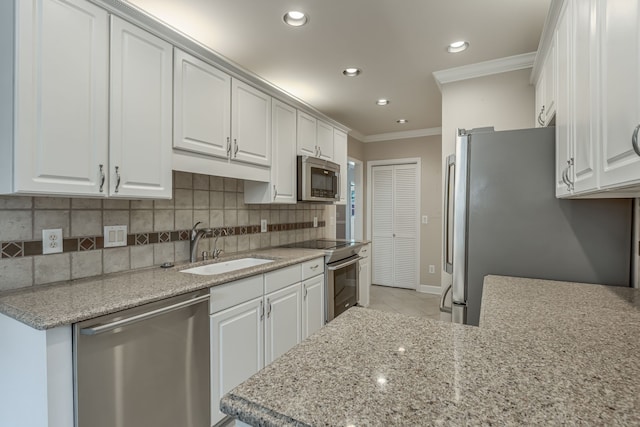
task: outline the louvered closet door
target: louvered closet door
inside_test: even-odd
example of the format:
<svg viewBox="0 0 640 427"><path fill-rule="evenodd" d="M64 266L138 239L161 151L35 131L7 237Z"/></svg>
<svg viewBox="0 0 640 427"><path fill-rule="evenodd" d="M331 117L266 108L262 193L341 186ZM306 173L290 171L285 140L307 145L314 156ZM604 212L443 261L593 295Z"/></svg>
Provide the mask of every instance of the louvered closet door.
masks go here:
<svg viewBox="0 0 640 427"><path fill-rule="evenodd" d="M372 196L372 221L373 253L373 275L372 282L378 285L393 286L393 259L392 255L393 249L393 166L376 166L372 168L372 183L373 187Z"/></svg>
<svg viewBox="0 0 640 427"><path fill-rule="evenodd" d="M393 286L412 289L416 289L418 284L417 271L418 260L416 246L419 231L417 221L417 205L416 164L394 166L394 183L393 224L394 229L393 250L394 265Z"/></svg>
<svg viewBox="0 0 640 427"><path fill-rule="evenodd" d="M417 251L418 223L417 170L416 164L377 166L372 167L372 236L373 240L372 283L379 285L416 289L418 282L418 264Z"/></svg>

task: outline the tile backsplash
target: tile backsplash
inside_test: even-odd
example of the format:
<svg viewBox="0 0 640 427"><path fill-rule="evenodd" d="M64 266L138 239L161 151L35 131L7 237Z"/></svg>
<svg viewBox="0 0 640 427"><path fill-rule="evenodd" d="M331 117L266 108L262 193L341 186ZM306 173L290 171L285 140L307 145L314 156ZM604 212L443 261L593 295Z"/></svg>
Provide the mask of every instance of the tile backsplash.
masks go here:
<svg viewBox="0 0 640 427"><path fill-rule="evenodd" d="M180 262L189 260L189 233L195 222L202 222L198 227L213 227L213 235L200 241L197 254L213 249L215 237L218 236L217 247L223 249L226 254L274 246L322 237L325 233L325 206L308 204L286 205L245 205L244 200L244 181L235 179L178 172L174 172L172 200L133 200L44 197L0 196L0 291L147 267L169 262ZM42 256L42 229L62 228L64 253ZM103 248L103 226L124 225L128 226L127 247ZM267 219L269 232L260 233L260 219ZM318 217L319 227L313 228L313 217Z"/></svg>

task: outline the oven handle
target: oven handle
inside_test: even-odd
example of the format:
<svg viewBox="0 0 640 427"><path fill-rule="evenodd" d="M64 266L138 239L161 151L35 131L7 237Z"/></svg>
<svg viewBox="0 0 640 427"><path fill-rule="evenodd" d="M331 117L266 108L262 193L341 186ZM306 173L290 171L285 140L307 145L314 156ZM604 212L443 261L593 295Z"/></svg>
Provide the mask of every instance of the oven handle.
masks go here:
<svg viewBox="0 0 640 427"><path fill-rule="evenodd" d="M343 263L336 265L327 266L327 270L330 271L335 271L353 264L359 261L359 260L364 258L359 256L355 258Z"/></svg>

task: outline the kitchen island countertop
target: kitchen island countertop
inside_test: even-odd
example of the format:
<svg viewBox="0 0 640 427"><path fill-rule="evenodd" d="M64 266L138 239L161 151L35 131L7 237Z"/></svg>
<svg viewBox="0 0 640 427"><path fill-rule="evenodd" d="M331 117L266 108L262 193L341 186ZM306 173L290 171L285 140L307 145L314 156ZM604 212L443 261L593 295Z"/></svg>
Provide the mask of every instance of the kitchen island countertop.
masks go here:
<svg viewBox="0 0 640 427"><path fill-rule="evenodd" d="M220 403L223 411L251 425L273 426L507 425L547 425L570 424L597 425L640 425L640 292L634 289L496 276L487 276L485 284L480 328L359 308L352 308L225 396Z"/></svg>

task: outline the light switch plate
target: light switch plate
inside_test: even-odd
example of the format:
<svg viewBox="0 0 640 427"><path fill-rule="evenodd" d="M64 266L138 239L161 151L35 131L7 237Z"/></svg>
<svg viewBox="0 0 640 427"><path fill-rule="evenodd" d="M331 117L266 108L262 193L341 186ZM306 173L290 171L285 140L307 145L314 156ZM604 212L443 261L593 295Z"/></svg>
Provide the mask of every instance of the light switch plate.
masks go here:
<svg viewBox="0 0 640 427"><path fill-rule="evenodd" d="M421 218L422 225L423 224L428 224L428 217L427 215L423 215Z"/></svg>
<svg viewBox="0 0 640 427"><path fill-rule="evenodd" d="M116 226L104 226L104 248L112 247L127 246L127 225L118 225Z"/></svg>
<svg viewBox="0 0 640 427"><path fill-rule="evenodd" d="M46 254L50 254L59 253L63 252L63 244L62 229L43 229L42 232L42 253L46 255Z"/></svg>
<svg viewBox="0 0 640 427"><path fill-rule="evenodd" d="M267 232L267 220L265 219L261 219L260 226L261 224L261 233Z"/></svg>
<svg viewBox="0 0 640 427"><path fill-rule="evenodd" d="M435 274L435 265L429 265L429 273L431 274Z"/></svg>

